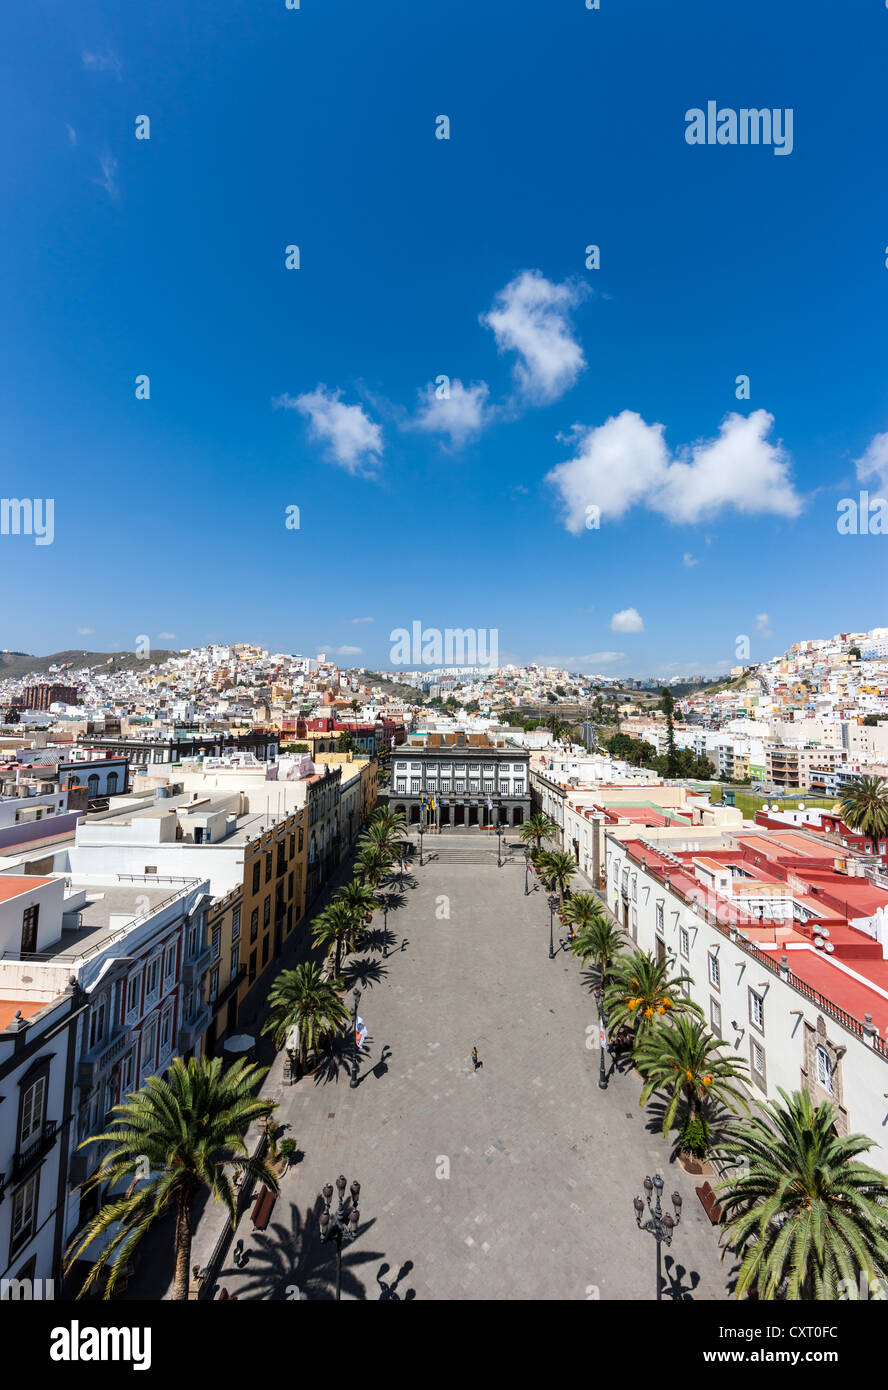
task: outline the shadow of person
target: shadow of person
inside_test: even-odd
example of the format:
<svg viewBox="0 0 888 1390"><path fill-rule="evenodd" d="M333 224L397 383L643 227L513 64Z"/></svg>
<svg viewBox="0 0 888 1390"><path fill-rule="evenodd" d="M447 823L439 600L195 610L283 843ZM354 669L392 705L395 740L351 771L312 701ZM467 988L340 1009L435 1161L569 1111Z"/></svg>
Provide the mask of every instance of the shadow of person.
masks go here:
<svg viewBox="0 0 888 1390"><path fill-rule="evenodd" d="M378 1079L385 1075L389 1069L387 1063L392 1054L391 1047L387 1044L383 1046L379 1059L371 1070L374 1076Z"/></svg>

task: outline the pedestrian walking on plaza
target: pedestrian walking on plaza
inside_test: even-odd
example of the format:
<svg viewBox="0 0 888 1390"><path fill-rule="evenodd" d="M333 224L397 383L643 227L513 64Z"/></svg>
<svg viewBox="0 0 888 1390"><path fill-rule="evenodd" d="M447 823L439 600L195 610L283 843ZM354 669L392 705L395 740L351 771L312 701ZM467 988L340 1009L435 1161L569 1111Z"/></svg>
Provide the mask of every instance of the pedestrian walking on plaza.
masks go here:
<svg viewBox="0 0 888 1390"><path fill-rule="evenodd" d="M475 1046L472 1051L472 1058L473 1068L475 1072L483 1065L482 1061L479 1059L477 1047Z"/></svg>

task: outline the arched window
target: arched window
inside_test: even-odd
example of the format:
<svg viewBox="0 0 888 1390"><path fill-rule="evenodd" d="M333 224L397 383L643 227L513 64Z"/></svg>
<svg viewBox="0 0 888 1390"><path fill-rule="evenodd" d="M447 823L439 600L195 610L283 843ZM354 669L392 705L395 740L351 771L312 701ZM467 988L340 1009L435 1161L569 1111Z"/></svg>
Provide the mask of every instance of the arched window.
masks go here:
<svg viewBox="0 0 888 1390"><path fill-rule="evenodd" d="M106 780L106 794L110 796L117 793L118 775L117 771L110 771Z"/></svg>
<svg viewBox="0 0 888 1390"><path fill-rule="evenodd" d="M309 865L316 863L317 851L316 838L314 832L311 838L309 850L308 861Z"/></svg>
<svg viewBox="0 0 888 1390"><path fill-rule="evenodd" d="M87 784L88 790L88 795L90 799L94 799L98 797L99 793L99 775L94 773L89 776Z"/></svg>
<svg viewBox="0 0 888 1390"><path fill-rule="evenodd" d="M818 1044L816 1052L817 1078L819 1085L829 1093L833 1094L833 1069L830 1054L826 1047Z"/></svg>

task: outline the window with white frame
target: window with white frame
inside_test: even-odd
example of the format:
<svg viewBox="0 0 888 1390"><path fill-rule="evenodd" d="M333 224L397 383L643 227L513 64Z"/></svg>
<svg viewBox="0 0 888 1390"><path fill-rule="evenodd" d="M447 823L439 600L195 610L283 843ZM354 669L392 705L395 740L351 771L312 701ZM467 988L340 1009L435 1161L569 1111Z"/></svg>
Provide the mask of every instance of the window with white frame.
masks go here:
<svg viewBox="0 0 888 1390"><path fill-rule="evenodd" d="M411 781L411 791L414 795L420 793L421 789L421 778L413 778Z"/></svg>
<svg viewBox="0 0 888 1390"><path fill-rule="evenodd" d="M176 949L175 945L170 945L166 951L164 961L164 984L169 983L175 973L176 953Z"/></svg>
<svg viewBox="0 0 888 1390"><path fill-rule="evenodd" d="M829 1094L833 1094L833 1074L832 1061L828 1050L823 1045L818 1045L816 1049L817 1077L818 1082Z"/></svg>
<svg viewBox="0 0 888 1390"><path fill-rule="evenodd" d="M16 1251L29 1239L36 1229L39 1186L39 1169L15 1192L12 1201L11 1226L11 1250Z"/></svg>
<svg viewBox="0 0 888 1390"><path fill-rule="evenodd" d="M632 894L632 898L637 901L637 875L633 875L631 880Z"/></svg>
<svg viewBox="0 0 888 1390"><path fill-rule="evenodd" d="M133 1084L135 1061L135 1050L130 1050L122 1060L120 1066L120 1090L121 1096L125 1095L131 1088Z"/></svg>
<svg viewBox="0 0 888 1390"><path fill-rule="evenodd" d="M142 1033L141 1064L141 1070L143 1075L147 1074L154 1066L156 1053L157 1031L157 1019L151 1019L144 1027Z"/></svg>
<svg viewBox="0 0 888 1390"><path fill-rule="evenodd" d="M479 780L470 779L469 785L469 789L471 793L478 793L480 789L480 785Z"/></svg>
<svg viewBox="0 0 888 1390"><path fill-rule="evenodd" d="M160 1027L159 1052L161 1057L165 1057L172 1047L172 1034L173 1016L174 1010L171 1004L164 1011L161 1017Z"/></svg>
<svg viewBox="0 0 888 1390"><path fill-rule="evenodd" d="M656 917L656 928L662 932L664 927L664 904L662 900L657 900L655 913Z"/></svg>
<svg viewBox="0 0 888 1390"><path fill-rule="evenodd" d="M485 793L490 793L494 791L494 784L493 780L485 780L483 784L483 789Z"/></svg>
<svg viewBox="0 0 888 1390"><path fill-rule="evenodd" d="M239 967L239 944L234 946L231 952L229 982L233 981L237 975Z"/></svg>
<svg viewBox="0 0 888 1390"><path fill-rule="evenodd" d="M126 1014L129 1015L135 1012L138 1008L140 1000L141 988L141 972L137 971L128 978L126 989Z"/></svg>
<svg viewBox="0 0 888 1390"><path fill-rule="evenodd" d="M525 790L523 782L515 782L513 785L513 795L517 797L519 796L523 796Z"/></svg>
<svg viewBox="0 0 888 1390"><path fill-rule="evenodd" d="M44 1110L46 1091L46 1075L39 1075L24 1092L22 1100L22 1113L20 1135L20 1148L24 1148L42 1129L44 1120Z"/></svg>
<svg viewBox="0 0 888 1390"><path fill-rule="evenodd" d="M149 999L157 995L159 989L160 971L160 957L156 955L148 964L146 968L146 995Z"/></svg>
<svg viewBox="0 0 888 1390"><path fill-rule="evenodd" d="M405 794L407 789L406 778L396 778L396 793Z"/></svg>
<svg viewBox="0 0 888 1390"><path fill-rule="evenodd" d="M762 996L752 989L749 989L749 1010L750 1020L753 1025L761 1031L764 1031L764 1001Z"/></svg>
<svg viewBox="0 0 888 1390"><path fill-rule="evenodd" d="M752 1038L750 1045L750 1067L752 1076L758 1086L762 1089L766 1089L766 1075L765 1068L766 1064L764 1048L757 1039Z"/></svg>
<svg viewBox="0 0 888 1390"><path fill-rule="evenodd" d="M240 936L241 926L241 906L237 906L233 909L232 920L232 932L231 937L232 941L238 940Z"/></svg>
<svg viewBox="0 0 888 1390"><path fill-rule="evenodd" d="M93 1007L90 1015L89 1032L89 1049L91 1050L103 1041L105 1033L106 1001L104 997Z"/></svg>
<svg viewBox="0 0 888 1390"><path fill-rule="evenodd" d="M712 1032L718 1038L722 1038L722 1014L720 1001L710 997L710 1017Z"/></svg>
<svg viewBox="0 0 888 1390"><path fill-rule="evenodd" d="M720 989L720 968L717 955L713 954L708 954L708 968L709 980L715 989Z"/></svg>
<svg viewBox="0 0 888 1390"><path fill-rule="evenodd" d="M679 947L680 953L685 959L689 959L689 932L684 927L679 927Z"/></svg>

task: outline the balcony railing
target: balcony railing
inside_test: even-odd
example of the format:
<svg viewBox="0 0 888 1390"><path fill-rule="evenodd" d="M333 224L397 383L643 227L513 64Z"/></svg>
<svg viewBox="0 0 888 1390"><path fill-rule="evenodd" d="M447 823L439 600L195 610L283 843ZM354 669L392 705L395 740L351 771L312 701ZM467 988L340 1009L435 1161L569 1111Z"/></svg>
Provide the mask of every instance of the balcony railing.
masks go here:
<svg viewBox="0 0 888 1390"><path fill-rule="evenodd" d="M208 969L214 957L212 943L205 943L197 954L184 962L182 972L183 985L191 985Z"/></svg>
<svg viewBox="0 0 888 1390"><path fill-rule="evenodd" d="M37 1134L30 1137L25 1146L17 1150L14 1156L12 1168L12 1180L17 1181L24 1177L31 1168L37 1164L55 1143L57 1124L56 1120L46 1120Z"/></svg>
<svg viewBox="0 0 888 1390"><path fill-rule="evenodd" d="M123 1054L132 1036L130 1030L116 1028L108 1038L96 1045L87 1053L79 1059L77 1084L80 1089L91 1089L95 1083L98 1073L118 1060Z"/></svg>

